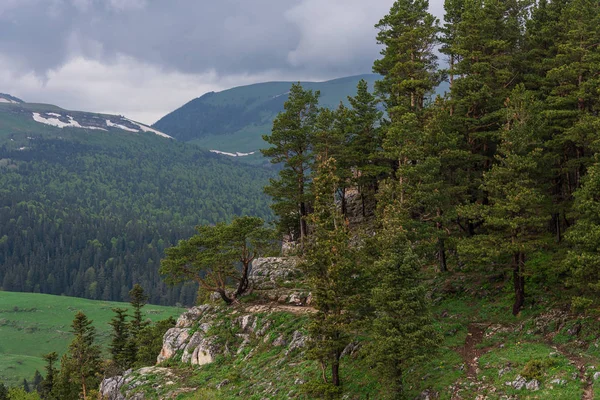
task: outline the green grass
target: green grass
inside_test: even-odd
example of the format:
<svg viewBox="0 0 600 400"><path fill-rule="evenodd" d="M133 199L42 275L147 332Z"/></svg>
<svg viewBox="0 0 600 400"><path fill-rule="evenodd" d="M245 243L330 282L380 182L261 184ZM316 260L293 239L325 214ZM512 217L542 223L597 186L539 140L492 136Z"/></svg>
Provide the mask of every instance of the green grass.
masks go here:
<svg viewBox="0 0 600 400"><path fill-rule="evenodd" d="M71 340L70 325L76 312L81 310L93 321L98 333L99 343L105 347L110 337L110 327L108 323L113 315L112 308L119 307L131 308L128 303L107 302L60 296L28 293L17 293L0 291L0 380L10 385L14 385L25 378L29 380L37 369L42 373L44 364L42 355L54 351L60 354L66 350ZM154 321L165 319L170 316L177 317L184 311L180 308L149 305L143 308L144 316Z"/></svg>

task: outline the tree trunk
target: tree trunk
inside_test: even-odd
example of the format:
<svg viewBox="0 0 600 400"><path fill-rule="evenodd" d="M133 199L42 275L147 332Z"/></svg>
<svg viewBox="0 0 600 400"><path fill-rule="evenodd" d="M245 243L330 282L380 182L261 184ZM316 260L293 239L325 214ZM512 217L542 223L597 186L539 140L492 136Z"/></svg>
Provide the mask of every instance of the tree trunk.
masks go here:
<svg viewBox="0 0 600 400"><path fill-rule="evenodd" d="M445 249L445 244L443 239L442 238L438 238L438 256L439 266L440 272L447 272L447 263Z"/></svg>
<svg viewBox="0 0 600 400"><path fill-rule="evenodd" d="M513 315L517 315L523 307L525 299L524 278L524 271L523 271L525 255L520 252L513 254L512 260L513 266L513 280L515 295L515 300L513 306Z"/></svg>
<svg viewBox="0 0 600 400"><path fill-rule="evenodd" d="M341 352L337 351L335 351L334 355L334 359L332 363L332 384L337 387L339 387L341 383L340 381L339 370L339 361L341 356Z"/></svg>
<svg viewBox="0 0 600 400"><path fill-rule="evenodd" d="M85 381L85 377L82 373L81 380L82 378L82 389L83 399L86 400L87 400L87 394Z"/></svg>
<svg viewBox="0 0 600 400"><path fill-rule="evenodd" d="M307 213L306 209L306 205L303 201L300 204L300 236L301 248L303 251L304 247L304 243L307 232L307 227L305 217Z"/></svg>
<svg viewBox="0 0 600 400"><path fill-rule="evenodd" d="M224 302L228 305L230 305L233 301L232 299L228 297L226 292L224 289L220 289L216 291L218 292Z"/></svg>
<svg viewBox="0 0 600 400"><path fill-rule="evenodd" d="M242 295L246 292L249 286L248 273L249 265L250 261L248 260L244 260L243 262L242 275L238 284L238 286L234 295L235 299Z"/></svg>

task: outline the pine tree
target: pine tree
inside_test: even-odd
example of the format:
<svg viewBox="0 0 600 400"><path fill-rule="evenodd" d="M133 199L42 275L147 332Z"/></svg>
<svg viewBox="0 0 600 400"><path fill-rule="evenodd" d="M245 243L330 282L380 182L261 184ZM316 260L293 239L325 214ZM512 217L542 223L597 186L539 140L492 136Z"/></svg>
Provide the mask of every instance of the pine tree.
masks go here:
<svg viewBox="0 0 600 400"><path fill-rule="evenodd" d="M130 351L128 351L128 347L130 339L130 334L128 324L126 321L127 315L127 309L119 308L113 308L112 311L116 314L109 323L112 327L111 342L109 346L109 351L112 357L112 361L116 366L119 372L127 370L131 365L132 363Z"/></svg>
<svg viewBox="0 0 600 400"><path fill-rule="evenodd" d="M319 113L318 102L321 93L303 89L299 82L291 86L288 99L284 105L284 111L279 114L274 121L271 135L264 135L263 139L273 147L260 150L264 156L271 157L271 164L283 164L278 180L270 179L270 185L265 188L265 192L272 197L273 201L272 209L280 219L280 229L295 238L298 232L300 241L302 247L307 234L306 218L311 209L310 176L314 161L314 157L312 152L317 119Z"/></svg>
<svg viewBox="0 0 600 400"><path fill-rule="evenodd" d="M353 168L354 177L353 182L361 196L363 218L367 213L367 209L374 210L378 181L388 172L389 166L383 158L382 139L382 130L379 126L383 114L377 107L379 102L374 95L369 92L368 84L364 79L358 82L356 96L347 98L351 106L349 110L349 134L346 158L352 160L347 167Z"/></svg>
<svg viewBox="0 0 600 400"><path fill-rule="evenodd" d="M44 379L41 384L40 393L41 397L45 399L55 399L51 395L53 389L55 378L58 372L55 367L55 364L58 360L58 355L55 351L47 354L46 353L43 357L46 363L45 369L46 375Z"/></svg>
<svg viewBox="0 0 600 400"><path fill-rule="evenodd" d="M61 370L60 374L63 375L63 380L74 384L78 389L78 395L82 395L84 400L88 398L88 392L96 388L100 384L101 361L101 352L99 346L95 344L96 331L92 323L83 312L79 311L75 316L71 326L75 337L69 346L68 352L61 362ZM62 365L64 360L66 365ZM67 396L65 400L71 397Z"/></svg>
<svg viewBox="0 0 600 400"><path fill-rule="evenodd" d="M335 172L335 160L329 159L319 164L317 175L314 179L315 209L309 218L314 230L306 247L304 269L310 284L314 307L318 310L311 318L309 328L310 344L309 357L319 362L323 372L322 396L327 390L328 385L341 386L340 369L340 358L344 349L356 334L356 325L360 318L357 314L357 305L361 297L361 273L355 250L350 244L350 232L335 202L335 192L338 184ZM330 376L325 372L330 367Z"/></svg>
<svg viewBox="0 0 600 400"><path fill-rule="evenodd" d="M600 249L598 245L600 240L600 163L596 154L596 163L588 169L587 175L583 179L583 185L576 191L574 209L577 221L567 232L566 236L572 247L566 259L566 264L572 272L571 284L580 290L581 295L593 299L600 290Z"/></svg>
<svg viewBox="0 0 600 400"><path fill-rule="evenodd" d="M41 383L43 382L43 378L40 372L36 369L32 382L31 386L35 392L40 392L41 390Z"/></svg>
<svg viewBox="0 0 600 400"><path fill-rule="evenodd" d="M456 132L461 148L468 157L464 158L462 168L466 173L463 186L469 195L466 204L487 203L486 192L482 190L483 173L491 168L504 119L503 110L503 102L509 96L510 92L520 81L520 51L523 40L527 2L519 0L502 1L490 0L468 0L461 4L447 2L448 8L452 13L444 30L451 35L442 39L445 43L447 53L456 55L456 61L453 71L454 78L450 93L450 109L453 123L452 130ZM458 215L458 224L467 236L473 236L482 224L483 220L473 219L473 215Z"/></svg>
<svg viewBox="0 0 600 400"><path fill-rule="evenodd" d="M203 290L218 293L225 303L230 304L245 293L249 287L248 276L250 264L255 258L271 250L275 243L273 231L264 227L264 222L260 217L236 217L230 224L221 223L214 226L200 226L196 228L198 233L189 239L180 241L177 246L166 249L166 256L161 262L160 272L167 277L168 283L177 283L188 280L197 282ZM231 281L235 283L236 287L233 291L228 291L228 285ZM241 271L237 268L241 263Z"/></svg>
<svg viewBox="0 0 600 400"><path fill-rule="evenodd" d="M382 58L374 62L373 71L382 75L383 80L376 82L376 89L383 98L388 113L393 122L397 113L414 112L419 112L423 109L427 96L437 84L439 80L439 76L436 71L437 67L436 57L433 50L437 42L438 22L436 18L427 11L430 3L426 0L399 0L394 2L388 14L375 25L380 30L377 36L377 42L385 47L381 50Z"/></svg>
<svg viewBox="0 0 600 400"><path fill-rule="evenodd" d="M556 54L547 73L547 85L550 89L549 95L545 98L546 108L544 115L549 122L550 131L548 135L551 139L548 143L556 158L554 169L554 186L552 190L554 205L554 222L557 240L561 240L561 232L574 222L570 217L570 209L572 205L572 195L579 187L588 167L592 164L594 151L592 145L597 138L596 121L600 106L598 91L600 87L600 53L598 49L600 41L600 3L590 0L574 0L563 6L556 28L555 41Z"/></svg>
<svg viewBox="0 0 600 400"><path fill-rule="evenodd" d="M9 400L8 394L9 395L8 389L1 381L0 383L0 400Z"/></svg>
<svg viewBox="0 0 600 400"><path fill-rule="evenodd" d="M390 385L392 397L396 399L403 399L404 393L403 380L407 369L415 362L421 359L434 350L440 341L433 326L426 295L426 289L420 278L420 264L417 257L411 249L411 244L407 239L402 224L404 220L401 202L397 199L393 202L387 204L379 216L381 229L376 237L380 256L374 266L374 274L376 278L376 284L372 291L371 304L374 309L374 318L371 325L372 342L369 346L369 353L371 358L387 385Z"/></svg>
<svg viewBox="0 0 600 400"><path fill-rule="evenodd" d="M525 91L522 84L514 90L507 101L506 114L506 124L501 133L501 139L496 158L497 162L484 176L483 190L488 194L489 203L485 205L474 205L466 214L476 215L481 212L480 217L484 222L483 226L484 232L471 240L462 243L462 254L473 253L483 255L483 262L494 261L499 265L507 265L512 269L515 298L513 306L513 315L518 314L525 302L525 267L528 255L542 248L546 243L546 234L550 216L547 189L539 178L544 170L544 156L539 137L542 123L539 117L539 104L534 101L532 94Z"/></svg>

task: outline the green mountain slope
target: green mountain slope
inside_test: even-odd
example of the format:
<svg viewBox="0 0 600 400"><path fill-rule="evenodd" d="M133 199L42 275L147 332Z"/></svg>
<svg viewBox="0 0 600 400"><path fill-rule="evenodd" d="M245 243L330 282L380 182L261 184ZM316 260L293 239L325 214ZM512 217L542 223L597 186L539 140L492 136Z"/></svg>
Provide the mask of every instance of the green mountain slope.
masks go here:
<svg viewBox="0 0 600 400"><path fill-rule="evenodd" d="M0 285L4 290L40 292L107 300L123 300L134 282L142 284L150 296L150 301L157 304L193 303L196 289L192 286L171 288L164 286L157 271L163 249L192 234L195 224L212 224L230 219L235 215L256 215L268 219L272 216L262 189L273 171L240 164L194 146L163 137L148 128L122 117L67 111L55 106L7 103L0 105Z"/></svg>
<svg viewBox="0 0 600 400"><path fill-rule="evenodd" d="M24 378L30 381L36 369L42 372L45 364L42 355L53 351L63 353L72 339L70 325L76 312L81 310L93 321L98 333L99 342L105 350L110 340L111 327L107 324L114 314L111 309L117 307L132 309L128 303L121 303L98 301L69 297L27 293L13 293L0 291L0 370L0 381L10 386L20 384ZM176 318L183 310L179 308L147 305L142 310L145 319L156 321L172 316Z"/></svg>
<svg viewBox="0 0 600 400"><path fill-rule="evenodd" d="M273 119L283 109L283 105L287 98L287 94L293 82L268 82L234 88L217 93L211 92L189 102L156 122L153 127L166 133L181 141L190 141L204 148L234 153L238 152L247 153L257 151L264 146L261 136L270 132ZM367 80L370 88L380 76L369 74L336 79L324 82L302 82L304 88L321 91L320 105L333 108L343 101L347 101L347 96L355 95L357 83L361 79Z"/></svg>

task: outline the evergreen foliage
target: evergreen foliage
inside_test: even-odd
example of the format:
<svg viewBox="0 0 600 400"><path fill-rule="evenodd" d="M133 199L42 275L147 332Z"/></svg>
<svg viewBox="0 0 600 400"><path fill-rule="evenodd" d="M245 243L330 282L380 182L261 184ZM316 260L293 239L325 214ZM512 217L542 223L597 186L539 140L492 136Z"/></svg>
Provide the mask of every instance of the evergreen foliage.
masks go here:
<svg viewBox="0 0 600 400"><path fill-rule="evenodd" d="M273 233L270 229L264 227L264 221L257 217L237 217L229 224L221 223L214 226L200 226L196 228L198 233L189 239L180 241L177 245L166 250L166 256L161 262L161 274L165 275L168 282L177 283L187 280L197 282L202 290L217 293L226 303L230 304L245 293L249 287L248 276L250 264L255 258L268 252L275 245ZM236 288L230 293L227 288L230 282L235 282ZM241 263L241 269L236 267Z"/></svg>
<svg viewBox="0 0 600 400"><path fill-rule="evenodd" d="M268 220L271 216L267 198L260 189L274 173L261 168L247 166L190 146L159 138L107 134L78 138L68 138L65 131L63 139L33 134L22 151L10 142L0 143L0 267L0 287L7 291L22 291L82 297L101 300L125 301L134 283L142 284L153 304L195 304L196 289L193 285L169 287L163 283L157 268L166 248L193 234L193 227L199 224L206 225L230 220L236 215L255 215Z"/></svg>
<svg viewBox="0 0 600 400"><path fill-rule="evenodd" d="M61 367L60 372L53 386L51 395L62 400L75 400L83 397L84 400L88 398L89 392L95 390L100 383L101 373L101 352L99 347L95 343L96 330L91 321L82 312L78 312L75 317L71 326L74 338L69 346L68 352L64 354L61 360Z"/></svg>
<svg viewBox="0 0 600 400"><path fill-rule="evenodd" d="M341 384L340 369L340 360L343 350L356 336L358 322L360 321L359 304L362 299L361 273L356 250L350 243L351 238L349 229L335 202L335 195L337 187L337 179L335 173L335 159L328 159L319 164L313 188L315 196L314 213L308 218L313 231L307 244L303 268L310 283L314 306L317 310L309 325L310 344L309 357L318 361L323 371L323 383L325 387L330 384L338 388ZM330 368L330 375L324 371Z"/></svg>
<svg viewBox="0 0 600 400"><path fill-rule="evenodd" d="M117 368L117 371L125 371L131 364L131 358L128 352L128 346L130 338L130 332L126 321L127 315L127 309L119 308L113 308L112 311L116 314L109 323L113 330L111 336L111 342L109 347L109 351L113 362Z"/></svg>
<svg viewBox="0 0 600 400"><path fill-rule="evenodd" d="M280 228L294 239L298 237L302 245L307 234L306 218L311 209L312 197L309 188L311 171L314 164L313 149L314 137L316 133L316 124L319 112L318 103L320 93L309 90L304 90L298 82L291 87L288 99L285 103L283 112L274 119L271 135L264 135L263 139L273 147L260 150L264 156L271 157L271 163L277 164L282 163L283 167L279 173L279 179L270 179L270 185L265 188L265 192L272 197L274 201L272 208L276 215L280 217Z"/></svg>

